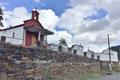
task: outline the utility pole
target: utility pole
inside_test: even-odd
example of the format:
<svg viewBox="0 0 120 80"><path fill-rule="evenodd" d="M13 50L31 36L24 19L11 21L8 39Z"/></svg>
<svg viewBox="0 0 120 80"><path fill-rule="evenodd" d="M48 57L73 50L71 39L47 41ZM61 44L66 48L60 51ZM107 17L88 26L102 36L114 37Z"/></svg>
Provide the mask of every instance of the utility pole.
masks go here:
<svg viewBox="0 0 120 80"><path fill-rule="evenodd" d="M107 34L108 41L108 45L109 55L109 69L111 74L112 72L112 68L111 61L111 57L110 46L110 42L109 35L111 34Z"/></svg>

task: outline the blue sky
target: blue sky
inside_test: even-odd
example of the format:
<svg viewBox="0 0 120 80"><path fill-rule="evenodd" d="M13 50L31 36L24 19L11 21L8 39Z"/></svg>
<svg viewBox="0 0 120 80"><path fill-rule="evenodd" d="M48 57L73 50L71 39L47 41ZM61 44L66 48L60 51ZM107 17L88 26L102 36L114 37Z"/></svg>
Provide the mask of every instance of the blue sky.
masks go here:
<svg viewBox="0 0 120 80"><path fill-rule="evenodd" d="M36 7L39 9L52 9L59 17L66 9L72 7L69 5L70 1L71 0L41 0L40 2L36 2L33 0L1 0L1 2L6 3L4 6L6 9L7 10L12 10L17 7L23 6L27 8L30 13L32 9ZM105 17L107 13L105 10L101 9L99 10L98 10L97 14L94 14L90 16L88 16L88 18L93 19L97 19Z"/></svg>
<svg viewBox="0 0 120 80"><path fill-rule="evenodd" d="M5 5L6 10L12 10L16 7L23 6L27 8L29 12L30 11L34 8L37 7L39 9L52 9L56 14L60 16L64 11L66 9L70 7L69 4L69 0L41 0L40 2L36 2L32 0L3 0L0 2L4 2L8 4Z"/></svg>
<svg viewBox="0 0 120 80"><path fill-rule="evenodd" d="M96 14L92 14L92 15L85 18L86 19L94 20L98 19L105 18L107 14L107 10L106 12L105 10L101 8L97 10Z"/></svg>

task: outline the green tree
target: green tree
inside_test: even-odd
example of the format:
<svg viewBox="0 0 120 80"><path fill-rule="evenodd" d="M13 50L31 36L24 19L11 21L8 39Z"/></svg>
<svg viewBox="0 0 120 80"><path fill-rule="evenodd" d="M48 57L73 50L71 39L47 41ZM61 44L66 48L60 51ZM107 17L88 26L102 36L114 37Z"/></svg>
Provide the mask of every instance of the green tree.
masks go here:
<svg viewBox="0 0 120 80"><path fill-rule="evenodd" d="M59 41L60 46L61 45L63 45L67 46L67 43L65 39L63 38L62 37Z"/></svg>

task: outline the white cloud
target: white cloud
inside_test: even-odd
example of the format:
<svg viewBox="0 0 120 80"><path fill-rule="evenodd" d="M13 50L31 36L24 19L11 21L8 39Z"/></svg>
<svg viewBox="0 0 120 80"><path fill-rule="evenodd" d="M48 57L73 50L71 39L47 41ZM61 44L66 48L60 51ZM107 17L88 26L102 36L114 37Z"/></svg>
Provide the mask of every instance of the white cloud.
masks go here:
<svg viewBox="0 0 120 80"><path fill-rule="evenodd" d="M9 27L10 25L13 26L18 25L23 23L23 21L30 18L30 15L25 7L18 7L16 8L12 11L5 11L4 13L4 17L3 15L4 19L5 24L6 22L5 27Z"/></svg>
<svg viewBox="0 0 120 80"><path fill-rule="evenodd" d="M115 19L120 18L119 11L118 11L120 8L119 4L120 6L120 0L101 0L101 2L96 4L99 5L97 6L104 8L108 13L109 18L111 19Z"/></svg>
<svg viewBox="0 0 120 80"><path fill-rule="evenodd" d="M107 48L107 36L105 36L109 33L113 35L110 36L111 44L111 45L115 45L119 42L120 38L120 27L119 29L120 21L120 16L119 12L120 8L120 1L118 0L69 0L71 1L70 6L71 4L72 8L67 9L62 15L60 19L59 27L65 29L70 33L74 34L74 35L71 42L74 44L81 43L83 43L87 48L87 46L91 47L92 50L96 51L100 51L104 48ZM108 14L107 15L105 18L94 20L85 20L84 18L93 14L96 13L97 10L101 9L101 8L107 11ZM116 6L113 6L114 5Z"/></svg>
<svg viewBox="0 0 120 80"><path fill-rule="evenodd" d="M68 45L69 46L73 45L71 44L72 36L71 34L66 31L56 31L55 30L54 35L52 35L48 36L48 41L49 43L53 43L58 44L60 39L63 38L65 39Z"/></svg>
<svg viewBox="0 0 120 80"><path fill-rule="evenodd" d="M14 26L17 25L24 23L22 22L31 18L32 13L29 13L27 9L24 7L17 7L12 11L5 11L4 14L3 18L4 16L4 21L6 24L5 23L6 27L9 27L10 25ZM60 17L56 16L55 12L50 9L46 9L42 10L38 10L40 14L39 16L39 20L42 25L46 28L54 31L54 27L55 28L59 21L59 18Z"/></svg>
<svg viewBox="0 0 120 80"><path fill-rule="evenodd" d="M42 9L44 10L39 10L40 16L39 20L44 27L50 30L54 31L54 28L58 25L59 21L59 17L57 16L53 10L49 9Z"/></svg>
<svg viewBox="0 0 120 80"><path fill-rule="evenodd" d="M65 13L63 13L60 19L60 23L59 27L62 28L67 29L69 32L74 34L79 32L79 30L83 28L83 26L89 21L84 20L84 18L94 13L95 11L92 7L94 6L76 6L72 8L66 10Z"/></svg>

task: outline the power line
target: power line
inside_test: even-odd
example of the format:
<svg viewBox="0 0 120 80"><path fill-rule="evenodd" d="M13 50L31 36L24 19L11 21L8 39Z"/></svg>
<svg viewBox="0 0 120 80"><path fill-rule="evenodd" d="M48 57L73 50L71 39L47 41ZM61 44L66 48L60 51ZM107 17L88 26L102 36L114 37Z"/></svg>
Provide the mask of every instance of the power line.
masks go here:
<svg viewBox="0 0 120 80"><path fill-rule="evenodd" d="M26 18L19 17L15 15L9 14L8 16L19 18L19 19L24 20ZM3 20L8 20L8 18L3 18Z"/></svg>
<svg viewBox="0 0 120 80"><path fill-rule="evenodd" d="M24 19L22 18L17 16L10 14L12 15L8 15L14 17L21 19Z"/></svg>
<svg viewBox="0 0 120 80"><path fill-rule="evenodd" d="M15 17L20 19L24 19L24 18L16 16L17 15L10 14L7 16ZM6 20L5 18L4 20Z"/></svg>

